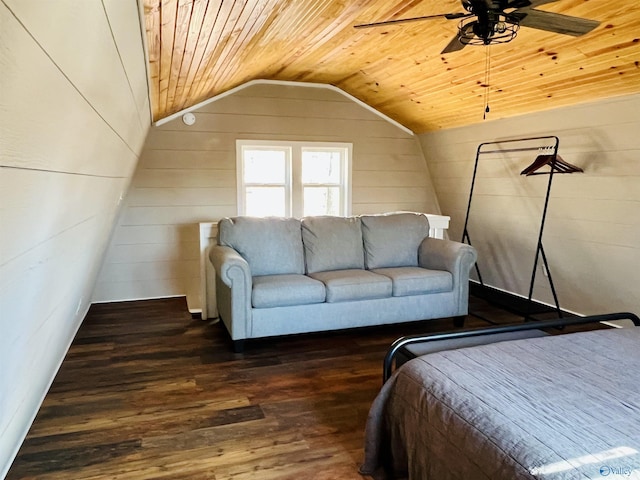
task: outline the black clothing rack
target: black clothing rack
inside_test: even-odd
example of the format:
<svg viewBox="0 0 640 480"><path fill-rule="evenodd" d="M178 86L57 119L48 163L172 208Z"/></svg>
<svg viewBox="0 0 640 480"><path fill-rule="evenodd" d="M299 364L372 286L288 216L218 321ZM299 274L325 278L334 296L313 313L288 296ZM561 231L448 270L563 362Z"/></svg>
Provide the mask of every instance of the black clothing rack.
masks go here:
<svg viewBox="0 0 640 480"><path fill-rule="evenodd" d="M534 303L532 297L538 262L541 256L545 268L555 305L555 309L559 317L562 318L562 313L544 249L542 239L554 173L566 173L583 172L580 168L572 165L561 159L558 154L559 140L557 136L541 136L482 143L478 146L476 156L463 233L461 241L472 245L468 230L468 223L470 210L475 184L479 160L482 155L494 153L501 153L539 151L545 152L537 156L533 163L522 171L522 175L539 175L544 174L548 175L548 181L545 200L541 219L535 256L530 282L527 300L530 306ZM475 267L480 284L485 287L477 261ZM538 171L544 167L549 167L548 171ZM522 145L528 142L530 145Z"/></svg>

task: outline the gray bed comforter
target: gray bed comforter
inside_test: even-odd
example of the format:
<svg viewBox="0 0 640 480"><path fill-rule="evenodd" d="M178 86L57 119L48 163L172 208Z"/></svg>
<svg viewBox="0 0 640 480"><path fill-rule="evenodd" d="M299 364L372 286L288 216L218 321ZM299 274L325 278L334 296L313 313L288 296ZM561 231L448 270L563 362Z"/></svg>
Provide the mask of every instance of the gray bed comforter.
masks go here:
<svg viewBox="0 0 640 480"><path fill-rule="evenodd" d="M515 341L437 353L414 359L400 368L384 386L371 407L365 433L365 460L360 472L378 479L443 480L450 479L478 480L556 479L640 479L640 328L605 330Z"/></svg>

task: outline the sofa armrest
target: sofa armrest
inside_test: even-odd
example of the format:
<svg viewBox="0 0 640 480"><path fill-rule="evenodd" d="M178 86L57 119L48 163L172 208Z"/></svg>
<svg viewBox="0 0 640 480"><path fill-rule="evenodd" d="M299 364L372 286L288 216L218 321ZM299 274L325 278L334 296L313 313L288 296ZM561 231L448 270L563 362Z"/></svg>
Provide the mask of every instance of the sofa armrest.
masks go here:
<svg viewBox="0 0 640 480"><path fill-rule="evenodd" d="M216 300L220 316L229 331L233 340L249 338L251 330L251 309L252 277L248 263L239 253L230 247L217 245L211 247L209 253L209 259L216 272Z"/></svg>
<svg viewBox="0 0 640 480"><path fill-rule="evenodd" d="M439 239L428 237L423 240L419 248L418 255L419 265L424 268L436 270L445 270L450 272L455 277L461 274L468 276L469 271L474 264L477 258L477 254L475 248L467 244L448 240Z"/></svg>
<svg viewBox="0 0 640 480"><path fill-rule="evenodd" d="M211 247L209 253L209 259L215 269L217 274L228 287L233 287L233 283L244 278L248 278L249 282L251 281L251 273L247 262L237 251L230 247L217 245Z"/></svg>
<svg viewBox="0 0 640 480"><path fill-rule="evenodd" d="M425 238L420 245L418 255L419 265L424 268L435 270L444 270L450 272L453 278L453 291L457 312L453 316L462 316L468 314L469 286L469 273L477 258L476 250L471 246L463 243L447 240L432 238Z"/></svg>

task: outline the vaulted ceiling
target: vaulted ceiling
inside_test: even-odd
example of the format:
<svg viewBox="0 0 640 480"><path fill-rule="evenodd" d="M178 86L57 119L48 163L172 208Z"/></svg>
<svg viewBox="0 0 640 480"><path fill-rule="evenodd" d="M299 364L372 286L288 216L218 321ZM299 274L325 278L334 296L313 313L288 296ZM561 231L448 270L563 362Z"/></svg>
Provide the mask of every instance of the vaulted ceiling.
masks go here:
<svg viewBox="0 0 640 480"><path fill-rule="evenodd" d="M367 29L353 29L356 24L400 18L464 11L458 0L143 0L154 120L159 120L254 79L265 79L333 84L417 133L482 122L485 102L490 104L489 119L502 118L608 97L640 92L640 3L636 0L560 0L542 5L538 9L600 21L600 26L584 36L575 37L521 27L514 41L489 47L472 46L447 54L440 53L456 34L458 21L442 18ZM486 71L488 62L490 75L487 87Z"/></svg>

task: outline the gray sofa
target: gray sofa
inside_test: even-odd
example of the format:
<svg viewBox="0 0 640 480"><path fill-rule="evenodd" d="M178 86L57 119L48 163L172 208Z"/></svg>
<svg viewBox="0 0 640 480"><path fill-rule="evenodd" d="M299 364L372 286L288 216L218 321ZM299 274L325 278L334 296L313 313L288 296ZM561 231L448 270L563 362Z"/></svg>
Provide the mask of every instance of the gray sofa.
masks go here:
<svg viewBox="0 0 640 480"><path fill-rule="evenodd" d="M245 339L350 328L447 317L463 320L468 310L468 274L476 259L476 253L471 245L428 237L429 225L426 215L414 213L393 214L344 217L316 216L299 219L275 217L265 218L244 217L224 218L218 224L218 243L210 248L209 258L216 275L216 295L219 314L231 336L236 351L242 351Z"/></svg>

